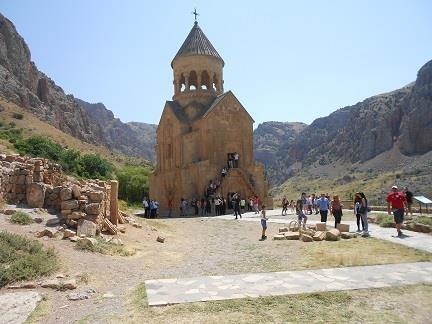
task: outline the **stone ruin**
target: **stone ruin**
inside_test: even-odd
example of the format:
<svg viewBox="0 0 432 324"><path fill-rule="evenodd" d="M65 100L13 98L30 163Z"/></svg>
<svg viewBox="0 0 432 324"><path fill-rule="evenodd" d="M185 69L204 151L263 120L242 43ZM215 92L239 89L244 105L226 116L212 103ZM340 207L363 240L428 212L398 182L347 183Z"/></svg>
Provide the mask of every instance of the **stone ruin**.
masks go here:
<svg viewBox="0 0 432 324"><path fill-rule="evenodd" d="M8 155L0 154L0 197L9 204L23 204L31 208L45 208L57 214L59 218L59 224L65 224L71 228L77 229L77 235L93 236L103 231L113 234L117 234L117 223L124 223L124 215L118 211L118 182L113 180L109 181L75 179L62 174L61 166L47 159L25 157L15 154Z"/></svg>
<svg viewBox="0 0 432 324"><path fill-rule="evenodd" d="M336 241L341 238L348 239L357 237L358 233L349 233L349 224L338 224L338 228L332 228L328 229L325 223L317 223L314 225L310 225L306 228L299 227L298 222L293 220L287 227L279 227L279 234L277 234L272 238L275 240L299 240L304 242L323 241L323 240L330 241Z"/></svg>

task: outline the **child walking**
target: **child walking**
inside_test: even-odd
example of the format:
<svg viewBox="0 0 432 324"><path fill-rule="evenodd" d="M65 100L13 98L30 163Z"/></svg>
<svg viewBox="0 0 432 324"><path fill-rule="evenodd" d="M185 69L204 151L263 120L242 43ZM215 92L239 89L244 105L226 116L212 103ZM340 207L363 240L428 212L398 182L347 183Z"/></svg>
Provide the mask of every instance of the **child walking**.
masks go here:
<svg viewBox="0 0 432 324"><path fill-rule="evenodd" d="M265 205L262 205L261 214L261 220L262 232L262 236L260 240L263 241L268 238L267 237L266 235L265 235L267 227L267 223L268 217L266 217L266 214Z"/></svg>

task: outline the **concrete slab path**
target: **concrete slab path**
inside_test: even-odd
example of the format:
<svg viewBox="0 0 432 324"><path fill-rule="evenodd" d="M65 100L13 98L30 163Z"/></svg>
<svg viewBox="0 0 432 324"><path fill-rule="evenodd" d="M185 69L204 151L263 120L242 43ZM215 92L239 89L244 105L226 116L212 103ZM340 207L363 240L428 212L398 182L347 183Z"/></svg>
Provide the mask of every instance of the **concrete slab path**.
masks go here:
<svg viewBox="0 0 432 324"><path fill-rule="evenodd" d="M256 273L221 276L210 276L176 279L169 279L149 280L145 281L149 306L159 306L179 303L222 300L252 297L285 295L305 293L387 287L423 283L432 283L432 262L418 262L416 263L409 263L339 268L311 270L277 272L269 273Z"/></svg>

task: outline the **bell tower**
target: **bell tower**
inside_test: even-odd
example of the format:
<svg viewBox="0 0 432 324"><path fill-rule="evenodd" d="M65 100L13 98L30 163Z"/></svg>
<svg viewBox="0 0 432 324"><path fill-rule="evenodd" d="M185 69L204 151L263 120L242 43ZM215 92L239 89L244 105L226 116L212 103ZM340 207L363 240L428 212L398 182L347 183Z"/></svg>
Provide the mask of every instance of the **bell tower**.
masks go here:
<svg viewBox="0 0 432 324"><path fill-rule="evenodd" d="M206 105L212 102L216 97L224 92L223 87L223 73L224 61L207 38L199 26L196 20L189 34L172 61L174 90L173 100L177 102L183 107L194 101Z"/></svg>

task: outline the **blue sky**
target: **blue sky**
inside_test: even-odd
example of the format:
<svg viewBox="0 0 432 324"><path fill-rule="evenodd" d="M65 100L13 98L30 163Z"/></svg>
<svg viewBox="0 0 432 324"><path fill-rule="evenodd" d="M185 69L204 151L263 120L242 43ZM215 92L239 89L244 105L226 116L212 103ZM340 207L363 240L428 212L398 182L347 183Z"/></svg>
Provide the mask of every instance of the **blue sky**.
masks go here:
<svg viewBox="0 0 432 324"><path fill-rule="evenodd" d="M134 1L80 0L68 1L46 0L0 0L0 11L12 21L29 46L34 60L40 70L49 76L68 93L90 102L102 102L122 120L158 123L165 100L170 100L173 94L171 61L192 27L194 18L191 12L196 7L199 13L199 25L225 61L224 76L226 90L232 90L257 123L273 120L310 122L339 108L356 103L370 96L399 88L415 80L418 69L432 57L432 1L368 1L221 1L198 0L192 1Z"/></svg>

